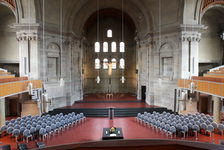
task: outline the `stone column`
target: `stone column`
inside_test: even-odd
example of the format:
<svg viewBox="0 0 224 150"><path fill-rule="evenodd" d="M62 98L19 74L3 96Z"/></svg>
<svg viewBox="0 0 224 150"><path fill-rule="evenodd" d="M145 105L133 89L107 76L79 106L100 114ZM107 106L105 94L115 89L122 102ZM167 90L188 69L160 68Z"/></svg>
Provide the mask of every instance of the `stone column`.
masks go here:
<svg viewBox="0 0 224 150"><path fill-rule="evenodd" d="M192 76L198 76L199 67L197 66L199 65L198 60L199 43L201 35L201 34L195 31L183 31L182 34L182 63L181 68L182 66L181 78L185 78L186 79L191 77Z"/></svg>
<svg viewBox="0 0 224 150"><path fill-rule="evenodd" d="M146 102L149 104L153 105L152 102L153 98L151 89L153 89L150 81L151 73L150 75L151 65L151 47L152 39L150 35L147 35L147 36L140 40L139 38L136 38L138 55L137 57L138 63L138 67L137 65L138 70L137 85L138 85L137 90L137 98L140 99L141 99L141 86L146 86Z"/></svg>
<svg viewBox="0 0 224 150"><path fill-rule="evenodd" d="M220 123L221 119L220 121L220 113L221 99L219 97L215 97L214 95L213 99L213 103L214 101L213 106L213 121L217 123Z"/></svg>
<svg viewBox="0 0 224 150"><path fill-rule="evenodd" d="M19 43L19 58L20 66L19 64L20 70L20 76L28 76L32 79L38 79L39 77L39 58L37 37L38 29L38 25L34 24L34 25L27 26L29 25L15 25L17 29L17 39Z"/></svg>
<svg viewBox="0 0 224 150"><path fill-rule="evenodd" d="M182 68L181 74L181 78L187 79L188 77L189 79L189 72L188 67L189 69L188 58L189 57L188 52L189 49L187 37L183 31L182 36L182 44L181 59L181 70Z"/></svg>
<svg viewBox="0 0 224 150"><path fill-rule="evenodd" d="M1 98L0 101L0 127L5 124L5 98Z"/></svg>

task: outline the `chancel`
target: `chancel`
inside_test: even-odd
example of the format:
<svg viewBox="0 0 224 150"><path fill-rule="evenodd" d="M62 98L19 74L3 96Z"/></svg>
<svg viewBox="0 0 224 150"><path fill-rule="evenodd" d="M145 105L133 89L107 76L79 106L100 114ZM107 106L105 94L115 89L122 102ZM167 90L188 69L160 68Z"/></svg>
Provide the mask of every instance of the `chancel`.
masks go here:
<svg viewBox="0 0 224 150"><path fill-rule="evenodd" d="M0 0L0 149L108 149L165 149L208 149L223 150L224 130L224 0Z"/></svg>

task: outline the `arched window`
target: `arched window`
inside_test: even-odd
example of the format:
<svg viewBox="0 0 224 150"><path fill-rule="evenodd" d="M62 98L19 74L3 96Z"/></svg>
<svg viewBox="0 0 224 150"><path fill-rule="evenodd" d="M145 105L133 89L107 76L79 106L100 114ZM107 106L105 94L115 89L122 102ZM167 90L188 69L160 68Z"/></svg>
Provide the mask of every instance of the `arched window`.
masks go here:
<svg viewBox="0 0 224 150"><path fill-rule="evenodd" d="M101 59L97 58L95 60L95 69L100 69L100 60Z"/></svg>
<svg viewBox="0 0 224 150"><path fill-rule="evenodd" d="M94 51L96 52L100 52L100 43L99 42L95 42L95 47Z"/></svg>
<svg viewBox="0 0 224 150"><path fill-rule="evenodd" d="M112 42L111 45L111 52L116 52L117 48L116 46L116 42Z"/></svg>
<svg viewBox="0 0 224 150"><path fill-rule="evenodd" d="M125 61L122 57L120 60L120 69L124 69L125 67Z"/></svg>
<svg viewBox="0 0 224 150"><path fill-rule="evenodd" d="M103 52L108 52L108 42L104 42L103 45Z"/></svg>
<svg viewBox="0 0 224 150"><path fill-rule="evenodd" d="M124 42L120 42L120 52L125 52L125 43Z"/></svg>
<svg viewBox="0 0 224 150"><path fill-rule="evenodd" d="M108 69L108 59L105 58L103 61L103 69Z"/></svg>
<svg viewBox="0 0 224 150"><path fill-rule="evenodd" d="M107 31L107 37L110 38L112 37L112 31L113 30L109 29Z"/></svg>
<svg viewBox="0 0 224 150"><path fill-rule="evenodd" d="M111 60L112 64L112 69L116 69L117 65L116 64L116 59L114 58Z"/></svg>

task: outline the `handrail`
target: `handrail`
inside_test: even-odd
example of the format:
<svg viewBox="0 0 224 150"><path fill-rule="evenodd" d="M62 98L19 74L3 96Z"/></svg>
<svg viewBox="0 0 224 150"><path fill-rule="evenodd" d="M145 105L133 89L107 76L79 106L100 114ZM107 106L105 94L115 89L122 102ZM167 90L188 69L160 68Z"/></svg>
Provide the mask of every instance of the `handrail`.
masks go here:
<svg viewBox="0 0 224 150"><path fill-rule="evenodd" d="M5 97L13 95L24 92L27 92L28 90L28 83L32 83L33 85L33 89L37 89L42 88L42 81L40 80L29 80L25 81L21 81L13 82L4 83L0 84L0 98L3 97Z"/></svg>

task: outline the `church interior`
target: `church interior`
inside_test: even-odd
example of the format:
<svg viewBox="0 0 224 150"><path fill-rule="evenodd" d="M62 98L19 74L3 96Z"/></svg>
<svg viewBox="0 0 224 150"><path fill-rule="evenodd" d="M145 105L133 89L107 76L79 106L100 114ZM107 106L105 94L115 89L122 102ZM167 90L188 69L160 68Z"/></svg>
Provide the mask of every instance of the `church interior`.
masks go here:
<svg viewBox="0 0 224 150"><path fill-rule="evenodd" d="M0 0L0 149L11 150L41 149L46 150L64 149L75 150L93 150L113 149L144 150L148 149L157 150L173 150L186 149L205 150L203 149L224 150L224 0Z"/></svg>

